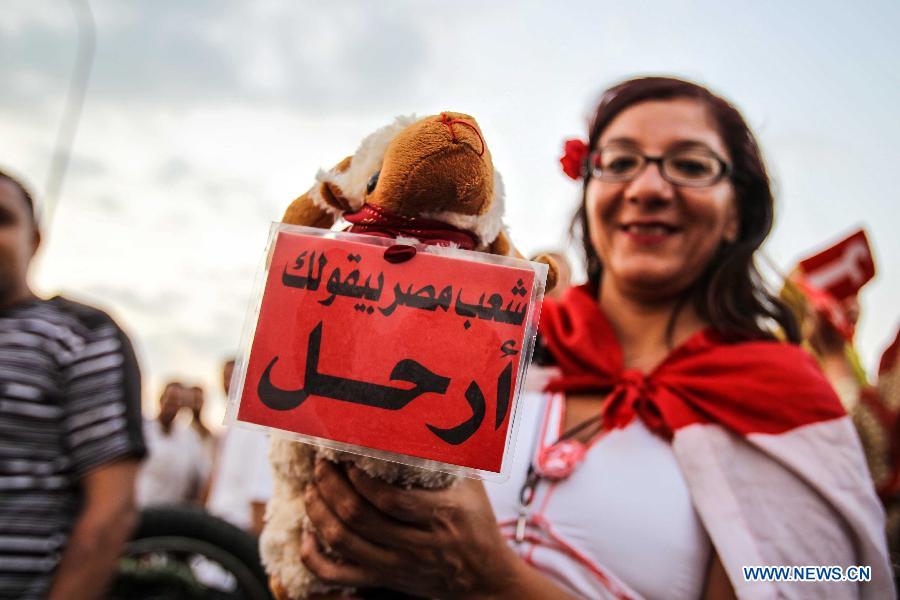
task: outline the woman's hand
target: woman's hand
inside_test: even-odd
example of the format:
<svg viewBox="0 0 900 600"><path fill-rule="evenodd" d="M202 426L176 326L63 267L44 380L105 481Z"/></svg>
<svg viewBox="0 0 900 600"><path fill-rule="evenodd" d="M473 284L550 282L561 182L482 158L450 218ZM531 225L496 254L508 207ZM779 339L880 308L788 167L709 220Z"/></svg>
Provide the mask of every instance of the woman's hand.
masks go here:
<svg viewBox="0 0 900 600"><path fill-rule="evenodd" d="M307 487L305 499L308 515L317 532L304 534L301 556L306 566L324 582L359 587L384 587L415 595L436 598L469 598L498 596L513 589L524 565L507 546L501 535L481 482L467 479L446 490L402 489L372 478L353 466L337 465L320 459L316 465L314 482ZM326 556L315 537L339 554L340 561Z"/></svg>

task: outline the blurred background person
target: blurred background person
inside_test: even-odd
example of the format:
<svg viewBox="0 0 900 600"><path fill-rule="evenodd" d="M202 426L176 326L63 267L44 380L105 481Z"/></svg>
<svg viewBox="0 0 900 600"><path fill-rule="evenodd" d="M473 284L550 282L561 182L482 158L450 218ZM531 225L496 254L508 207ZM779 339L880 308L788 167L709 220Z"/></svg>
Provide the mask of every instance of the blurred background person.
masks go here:
<svg viewBox="0 0 900 600"><path fill-rule="evenodd" d="M884 352L879 363L876 382L861 389L858 402L851 413L863 445L872 478L886 511L886 529L896 585L900 590L900 330L898 330L894 340Z"/></svg>
<svg viewBox="0 0 900 600"><path fill-rule="evenodd" d="M265 506L272 494L272 477L267 457L269 443L267 435L261 431L233 425L224 433L211 481L211 488L206 507L208 511L257 536L262 529ZM223 365L223 387L227 398L236 361L230 359Z"/></svg>
<svg viewBox="0 0 900 600"><path fill-rule="evenodd" d="M145 451L140 422L140 374L130 341L112 319L102 311L58 297L45 301L32 294L27 281L28 268L41 240L31 195L20 182L0 170L0 491L0 598L86 599L100 597L113 574L119 555L136 522L134 484L139 462Z"/></svg>
<svg viewBox="0 0 900 600"><path fill-rule="evenodd" d="M900 333L882 355L874 384L870 382L855 346L855 331L860 315L859 291L875 276L875 265L872 252L863 229L800 263L785 280L780 295L797 317L804 346L815 358L852 419L863 446L869 473L886 511L886 529L895 581L900 583L900 455ZM851 259L846 261L847 248L855 243L860 249L850 253Z"/></svg>
<svg viewBox="0 0 900 600"><path fill-rule="evenodd" d="M138 502L142 506L198 502L210 470L210 462L201 438L194 428L177 421L176 417L185 408L193 408L193 392L178 382L169 382L161 394L157 418L144 421L144 433L147 441L148 457L140 471L137 483Z"/></svg>
<svg viewBox="0 0 900 600"><path fill-rule="evenodd" d="M205 397L204 390L201 386L195 385L185 390L191 412L191 427L198 435L201 441L209 465L214 464L217 444L217 436L208 428L203 419L203 411L205 404Z"/></svg>
<svg viewBox="0 0 900 600"><path fill-rule="evenodd" d="M804 347L818 360L823 371L838 394L845 409L851 413L858 401L861 391L869 386L867 376L856 349L855 336L860 315L859 296L862 289L875 277L876 269L874 258L865 229L861 228L838 242L799 262L784 282L780 296L792 310L799 323Z"/></svg>

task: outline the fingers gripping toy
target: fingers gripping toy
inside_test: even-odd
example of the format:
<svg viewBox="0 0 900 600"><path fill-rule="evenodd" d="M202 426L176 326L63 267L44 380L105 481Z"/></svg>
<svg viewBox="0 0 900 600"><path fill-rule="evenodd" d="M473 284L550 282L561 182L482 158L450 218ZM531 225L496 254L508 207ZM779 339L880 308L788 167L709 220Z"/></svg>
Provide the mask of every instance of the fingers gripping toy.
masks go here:
<svg viewBox="0 0 900 600"><path fill-rule="evenodd" d="M330 229L339 217L351 223L348 231L512 256L521 256L512 246L503 226L504 194L501 178L492 165L491 155L475 119L463 114L447 112L423 118L402 117L365 138L355 153L329 170L318 171L315 185L289 205L282 220L286 223ZM453 475L307 445L273 436L270 454L274 475L274 493L267 507L266 524L261 537L261 552L274 594L281 600L305 598L311 593L330 590L303 566L300 556L302 530L310 528L303 500L303 490L312 478L316 456L352 463L370 475L404 487L443 488L453 484ZM552 259L543 256L535 259L548 264L547 290L555 286L557 271Z"/></svg>

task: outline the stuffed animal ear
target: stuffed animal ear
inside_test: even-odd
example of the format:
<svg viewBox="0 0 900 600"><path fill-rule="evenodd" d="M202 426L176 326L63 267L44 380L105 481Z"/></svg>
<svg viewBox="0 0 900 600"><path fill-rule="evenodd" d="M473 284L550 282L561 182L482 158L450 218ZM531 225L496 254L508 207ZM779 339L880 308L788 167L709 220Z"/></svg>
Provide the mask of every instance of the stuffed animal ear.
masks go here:
<svg viewBox="0 0 900 600"><path fill-rule="evenodd" d="M559 280L559 268L555 260L550 256L543 253L532 258L533 261L543 263L547 265L548 269L545 288L545 293L551 292L556 286Z"/></svg>
<svg viewBox="0 0 900 600"><path fill-rule="evenodd" d="M501 230L493 242L489 246L488 251L493 254L505 256L511 256L519 258L524 258L522 254L513 246L505 231ZM548 255L540 254L530 260L543 263L548 266L548 270L545 288L545 293L551 291L556 287L559 277L559 268L555 260Z"/></svg>
<svg viewBox="0 0 900 600"><path fill-rule="evenodd" d="M284 214L282 221L286 223L327 229L333 225L339 215L351 209L351 205L338 185L331 179L347 171L350 166L352 157L346 157L336 165L327 171L320 171L317 177L317 182L305 193L293 201Z"/></svg>
<svg viewBox="0 0 900 600"><path fill-rule="evenodd" d="M489 253L502 256L511 256L519 258L524 258L512 244L505 231L501 229L493 242L491 242L487 250Z"/></svg>
<svg viewBox="0 0 900 600"><path fill-rule="evenodd" d="M336 215L346 212L353 212L359 209L363 201L362 197L356 199L350 192L346 186L351 183L353 156L349 156L327 171L320 170L316 177L319 186L314 188L313 199L319 203L320 207Z"/></svg>
<svg viewBox="0 0 900 600"><path fill-rule="evenodd" d="M282 222L294 225L299 225L319 228L328 229L334 224L336 217L333 213L322 208L312 197L314 190L321 184L317 184L314 189L305 193L293 201L286 210L282 218Z"/></svg>
<svg viewBox="0 0 900 600"><path fill-rule="evenodd" d="M337 213L352 212L353 208L350 202L340 187L336 184L329 181L325 181L320 184L319 190L321 199L329 206L331 211L337 211Z"/></svg>

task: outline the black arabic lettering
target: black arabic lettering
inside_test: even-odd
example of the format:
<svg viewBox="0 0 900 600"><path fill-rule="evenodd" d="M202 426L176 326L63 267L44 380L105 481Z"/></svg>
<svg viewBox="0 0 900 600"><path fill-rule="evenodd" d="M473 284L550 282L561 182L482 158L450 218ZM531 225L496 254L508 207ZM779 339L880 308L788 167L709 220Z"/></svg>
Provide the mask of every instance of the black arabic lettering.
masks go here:
<svg viewBox="0 0 900 600"><path fill-rule="evenodd" d="M468 387L465 394L466 399L472 410L472 416L464 422L454 427L446 429L438 428L427 423L427 426L434 434L447 443L454 445L458 445L468 440L477 431L481 424L485 415L485 399L477 383L473 381Z"/></svg>
<svg viewBox="0 0 900 600"><path fill-rule="evenodd" d="M509 356L517 354L519 352L516 348L516 341L511 339L504 341L500 348L501 353L505 356Z"/></svg>
<svg viewBox="0 0 900 600"><path fill-rule="evenodd" d="M318 368L323 326L321 320L310 333L308 338L304 386L295 390L285 390L273 385L270 374L280 357L275 357L266 368L257 387L257 393L262 403L270 409L282 411L296 408L312 395L390 410L400 410L417 397L426 393L445 393L451 380L434 373L416 361L402 358L394 367L390 375L390 381L401 381L413 384L411 389L403 389L319 373Z"/></svg>
<svg viewBox="0 0 900 600"><path fill-rule="evenodd" d="M525 317L527 306L523 307L521 303L517 303L516 307L512 308L512 300L508 303L506 309L502 309L502 295L494 293L490 296L485 306L485 294L481 295L477 304L469 304L462 301L462 289L457 294L455 306L455 311L458 315L469 318L474 317L484 320L493 320L500 323L509 323L517 325L521 325Z"/></svg>
<svg viewBox="0 0 900 600"><path fill-rule="evenodd" d="M399 305L408 306L413 308L431 311L441 308L445 311L449 310L452 299L452 286L448 285L436 296L436 288L432 285L425 285L416 292L412 292L412 285L408 286L404 293L399 283L394 286L394 302L388 306L378 308L384 316L388 316L394 312Z"/></svg>
<svg viewBox="0 0 900 600"><path fill-rule="evenodd" d="M385 316L389 316L396 310L397 306L402 305L403 301L406 296L403 292L399 283L395 285L393 290L394 294L394 300L392 304L386 307L379 307L379 311Z"/></svg>
<svg viewBox="0 0 900 600"><path fill-rule="evenodd" d="M508 323L517 325L521 325L524 320L527 308L520 303L517 303L515 308L511 307L514 301L510 300L505 309L497 311L495 318L496 321L504 323Z"/></svg>
<svg viewBox="0 0 900 600"><path fill-rule="evenodd" d="M371 280L371 275L368 275L363 285L358 285L360 277L360 272L356 269L352 270L342 281L339 267L335 269L331 274L326 285L326 289L332 296L318 302L325 306L330 306L337 296L341 296L353 298L364 298L368 300L375 301L379 300L382 292L384 281L383 273L380 273L377 279L378 285L374 288L370 286Z"/></svg>
<svg viewBox="0 0 900 600"><path fill-rule="evenodd" d="M476 311L477 305L467 304L462 301L462 289L460 289L457 294L455 305L455 313L464 317L476 317L477 313Z"/></svg>
<svg viewBox="0 0 900 600"><path fill-rule="evenodd" d="M469 385L465 394L466 399L472 411L471 417L459 425L449 428L439 428L427 423L427 426L434 434L447 443L454 445L462 444L474 435L481 425L484 418L486 409L484 395L476 382L472 381ZM506 419L511 397L512 363L510 361L499 375L497 385L497 400L495 420L495 430L499 428Z"/></svg>
<svg viewBox="0 0 900 600"><path fill-rule="evenodd" d="M323 253L319 257L317 262L315 250L310 257L307 267L307 273L303 276L288 274L286 264L282 276L282 282L285 286L314 291L318 289L324 267L327 263L327 259ZM303 267L306 250L296 258L294 267L297 271ZM318 264L318 274L315 273L315 268Z"/></svg>

